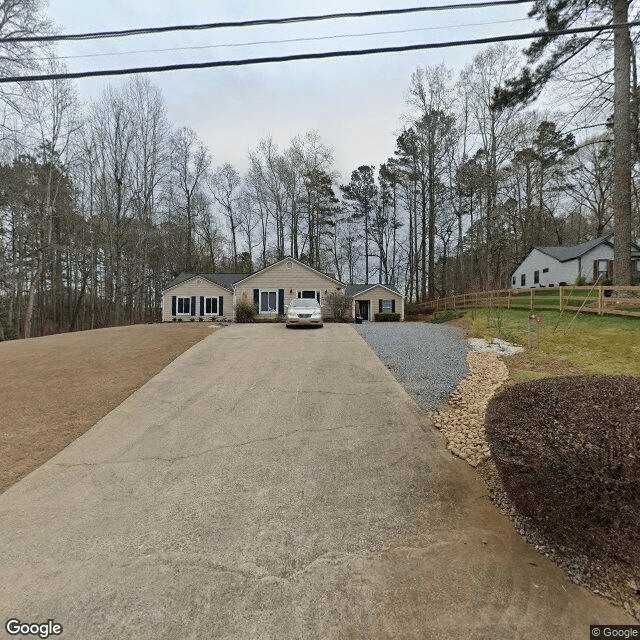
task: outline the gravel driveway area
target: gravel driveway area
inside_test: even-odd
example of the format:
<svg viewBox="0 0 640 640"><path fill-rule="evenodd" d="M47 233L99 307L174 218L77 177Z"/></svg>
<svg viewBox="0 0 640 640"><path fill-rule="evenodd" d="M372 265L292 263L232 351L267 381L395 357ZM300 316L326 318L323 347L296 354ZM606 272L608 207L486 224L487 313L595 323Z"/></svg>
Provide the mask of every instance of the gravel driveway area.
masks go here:
<svg viewBox="0 0 640 640"><path fill-rule="evenodd" d="M445 401L449 393L468 373L466 356L469 349L464 338L463 330L455 327L424 323L366 323L359 325L353 325L356 330L390 370L399 382L425 411L435 411L439 404Z"/></svg>

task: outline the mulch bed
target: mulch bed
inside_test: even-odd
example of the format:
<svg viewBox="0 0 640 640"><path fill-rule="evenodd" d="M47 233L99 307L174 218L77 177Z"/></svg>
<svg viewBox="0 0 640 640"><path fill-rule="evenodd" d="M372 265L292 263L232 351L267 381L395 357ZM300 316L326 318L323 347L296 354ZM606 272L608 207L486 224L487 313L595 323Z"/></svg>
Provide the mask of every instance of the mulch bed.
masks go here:
<svg viewBox="0 0 640 640"><path fill-rule="evenodd" d="M564 569L571 580L613 600L640 620L640 468L640 379L627 376L571 376L532 381L509 387L490 401L486 416L486 435L491 446L492 458L478 469L489 489L492 499L513 521L519 532L537 549Z"/></svg>

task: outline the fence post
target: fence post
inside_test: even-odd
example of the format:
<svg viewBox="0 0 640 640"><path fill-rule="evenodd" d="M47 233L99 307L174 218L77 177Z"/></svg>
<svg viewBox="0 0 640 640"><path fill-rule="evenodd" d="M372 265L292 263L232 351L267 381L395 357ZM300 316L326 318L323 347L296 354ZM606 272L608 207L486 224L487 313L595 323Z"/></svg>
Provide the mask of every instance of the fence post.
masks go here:
<svg viewBox="0 0 640 640"><path fill-rule="evenodd" d="M603 315L604 303L604 288L602 285L598 287L599 291L598 311L598 315Z"/></svg>
<svg viewBox="0 0 640 640"><path fill-rule="evenodd" d="M508 296L508 301L507 308L510 309L511 307L511 290L509 289L507 294Z"/></svg>
<svg viewBox="0 0 640 640"><path fill-rule="evenodd" d="M563 310L563 289L565 289L561 286L560 288L559 286L559 310L561 314Z"/></svg>
<svg viewBox="0 0 640 640"><path fill-rule="evenodd" d="M530 289L531 295L530 309L533 310L535 309L535 289L533 288Z"/></svg>

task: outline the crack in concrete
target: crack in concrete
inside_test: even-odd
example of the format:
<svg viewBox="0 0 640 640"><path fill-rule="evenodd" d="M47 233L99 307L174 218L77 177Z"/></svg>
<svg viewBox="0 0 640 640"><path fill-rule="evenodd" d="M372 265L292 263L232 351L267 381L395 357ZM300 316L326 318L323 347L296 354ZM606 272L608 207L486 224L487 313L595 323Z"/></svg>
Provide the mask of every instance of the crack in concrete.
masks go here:
<svg viewBox="0 0 640 640"><path fill-rule="evenodd" d="M92 467L104 465L126 464L134 462L161 461L168 462L172 462L200 457L218 451L228 449L240 448L254 444L272 441L288 437L302 433L322 433L336 431L344 429L380 429L385 428L378 425L344 425L340 426L323 429L298 429L274 436L265 438L258 438L239 443L224 445L204 450L200 452L166 457L160 456L155 456L135 458L122 460L110 460L98 462L85 462L73 463L51 462L52 465L64 468L82 467L80 466Z"/></svg>

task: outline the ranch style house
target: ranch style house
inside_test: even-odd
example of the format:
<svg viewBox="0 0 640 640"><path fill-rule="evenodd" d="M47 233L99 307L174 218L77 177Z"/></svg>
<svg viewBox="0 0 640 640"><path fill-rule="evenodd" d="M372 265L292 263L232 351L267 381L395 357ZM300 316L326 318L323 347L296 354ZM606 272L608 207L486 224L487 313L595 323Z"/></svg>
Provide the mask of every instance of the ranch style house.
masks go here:
<svg viewBox="0 0 640 640"><path fill-rule="evenodd" d="M291 257L287 257L253 273L182 273L165 287L162 297L162 321L199 319L235 321L235 306L238 301L244 300L254 304L262 317L283 316L288 303L295 298L314 298L321 304L325 317L330 316L326 303L327 296L334 292L342 292L352 299L351 317L361 316L365 320L374 320L375 313L392 312L400 314L400 319L404 320L404 303L402 295L391 286L379 284L345 284L330 275L321 272Z"/></svg>
<svg viewBox="0 0 640 640"><path fill-rule="evenodd" d="M583 277L588 284L593 284L599 277L601 281L612 277L613 249L613 233L577 245L569 246L534 247L523 261L511 274L511 288L549 287L575 284L577 277ZM632 242L632 261L636 278L640 279L640 247Z"/></svg>

